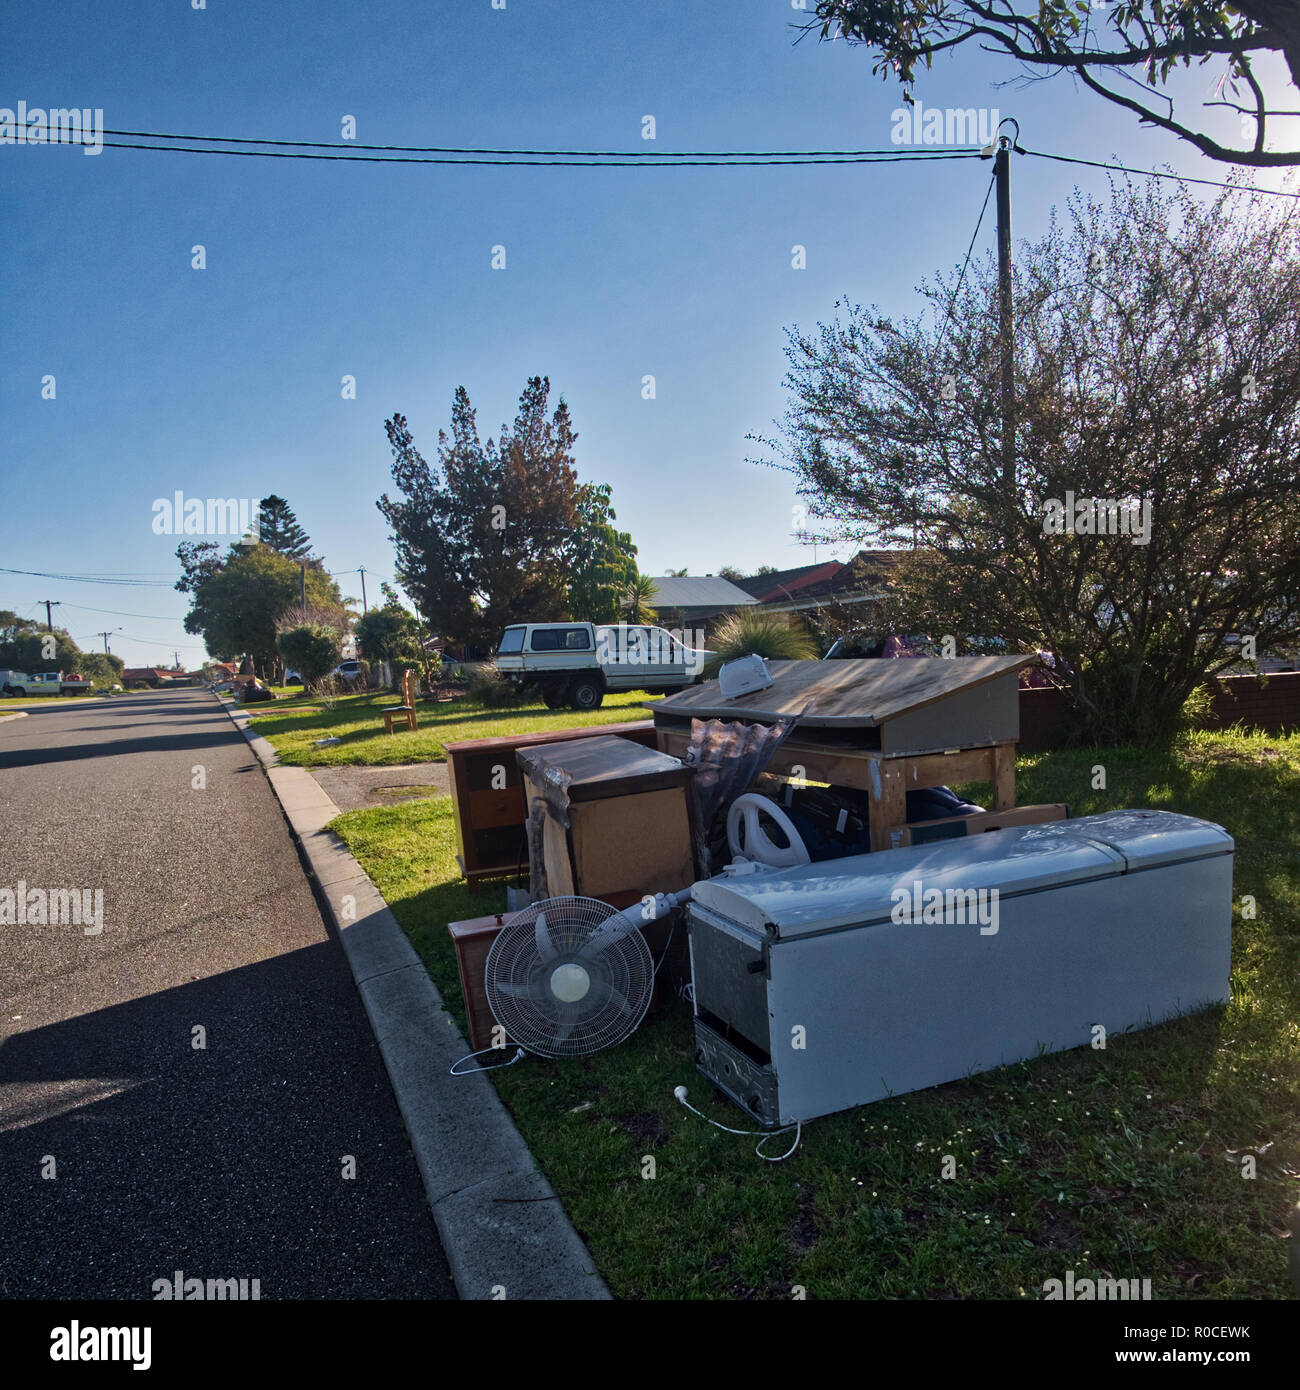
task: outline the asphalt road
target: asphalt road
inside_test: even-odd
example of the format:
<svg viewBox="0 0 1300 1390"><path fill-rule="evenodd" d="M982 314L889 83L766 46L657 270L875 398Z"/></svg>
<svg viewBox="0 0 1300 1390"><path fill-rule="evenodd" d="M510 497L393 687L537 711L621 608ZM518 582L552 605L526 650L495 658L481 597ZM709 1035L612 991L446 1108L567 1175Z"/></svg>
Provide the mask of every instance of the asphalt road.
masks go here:
<svg viewBox="0 0 1300 1390"><path fill-rule="evenodd" d="M0 924L0 1298L152 1298L154 1280L257 1278L262 1298L455 1298L455 1294L391 1088L341 947L325 927L274 796L248 745L213 698L200 690L136 695L41 711L0 726L0 913L7 887L102 891L103 932L89 936L82 925Z"/></svg>

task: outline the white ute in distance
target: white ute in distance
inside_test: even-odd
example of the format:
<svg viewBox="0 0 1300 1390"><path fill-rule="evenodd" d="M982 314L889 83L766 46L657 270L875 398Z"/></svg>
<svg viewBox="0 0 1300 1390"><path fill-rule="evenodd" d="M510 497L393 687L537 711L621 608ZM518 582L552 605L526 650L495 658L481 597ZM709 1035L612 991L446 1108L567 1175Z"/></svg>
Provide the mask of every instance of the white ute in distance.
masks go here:
<svg viewBox="0 0 1300 1390"><path fill-rule="evenodd" d="M631 624L597 625L587 622L554 622L507 626L499 644L495 664L503 676L519 684L530 683L537 685L548 708L567 706L581 711L599 708L607 691L644 690L670 694L702 679L704 664L715 653L685 644L681 635L656 626Z"/></svg>

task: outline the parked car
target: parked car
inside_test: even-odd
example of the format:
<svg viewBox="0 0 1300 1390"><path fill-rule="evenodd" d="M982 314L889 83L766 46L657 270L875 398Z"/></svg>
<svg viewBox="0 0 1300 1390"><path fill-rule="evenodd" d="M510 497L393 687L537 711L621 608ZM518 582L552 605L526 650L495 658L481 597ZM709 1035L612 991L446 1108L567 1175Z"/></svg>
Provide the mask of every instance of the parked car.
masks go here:
<svg viewBox="0 0 1300 1390"><path fill-rule="evenodd" d="M506 628L499 643L495 664L503 676L519 684L536 683L549 709L567 705L580 711L599 708L607 691L644 690L670 693L702 679L703 665L714 652L687 647L679 638L663 628L647 625L597 625L587 622L518 624Z"/></svg>
<svg viewBox="0 0 1300 1390"><path fill-rule="evenodd" d="M339 663L329 674L344 682L350 684L362 678L365 670L363 663L359 660L347 660Z"/></svg>
<svg viewBox="0 0 1300 1390"><path fill-rule="evenodd" d="M47 672L28 675L14 670L0 670L0 691L9 696L52 696L90 693L93 683L77 673Z"/></svg>

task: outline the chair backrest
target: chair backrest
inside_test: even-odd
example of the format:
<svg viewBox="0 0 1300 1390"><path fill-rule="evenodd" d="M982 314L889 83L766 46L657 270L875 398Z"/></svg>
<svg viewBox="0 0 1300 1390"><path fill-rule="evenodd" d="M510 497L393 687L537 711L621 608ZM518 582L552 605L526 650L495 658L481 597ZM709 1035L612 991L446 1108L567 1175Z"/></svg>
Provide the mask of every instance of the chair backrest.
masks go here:
<svg viewBox="0 0 1300 1390"><path fill-rule="evenodd" d="M414 671L409 669L405 671L403 679L403 701L405 705L414 707Z"/></svg>

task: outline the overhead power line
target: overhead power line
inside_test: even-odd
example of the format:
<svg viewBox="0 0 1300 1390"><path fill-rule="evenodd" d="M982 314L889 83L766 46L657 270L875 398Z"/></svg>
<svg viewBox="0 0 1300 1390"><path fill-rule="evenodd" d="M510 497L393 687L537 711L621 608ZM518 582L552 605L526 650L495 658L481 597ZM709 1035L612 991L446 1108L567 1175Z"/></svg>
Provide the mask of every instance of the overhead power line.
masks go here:
<svg viewBox="0 0 1300 1390"><path fill-rule="evenodd" d="M1173 171L1136 169L1121 164L1055 154L1023 148L1019 152L1032 157L1151 178L1166 179L1226 189L1255 192L1272 196L1300 198L1300 191L1264 189L1251 185L1214 180L1179 174Z"/></svg>
<svg viewBox="0 0 1300 1390"><path fill-rule="evenodd" d="M335 153L326 154L272 149L230 149L182 145L152 145L121 141L103 140L103 147L212 155L345 162L506 167L623 167L660 168L747 167L791 165L810 166L818 165L873 164L973 159L981 158L978 150L946 151L913 151L883 155L831 156L825 157L783 156L777 151L771 157L755 158L751 157L701 158L686 155L678 163L652 163L643 156L629 159L505 158L484 157L416 156Z"/></svg>
<svg viewBox="0 0 1300 1390"><path fill-rule="evenodd" d="M204 144L237 144L340 151L346 153L359 150L375 152L441 155L606 159L646 160L805 158L859 158L879 156L895 156L902 152L897 146L883 150L848 149L830 150L786 150L691 151L543 149L413 146L378 144L361 144L351 141L297 141L248 137L202 136L174 133L104 129L103 133L127 138L193 142ZM932 157L954 152L923 147L908 153ZM957 153L977 153L976 147Z"/></svg>
<svg viewBox="0 0 1300 1390"><path fill-rule="evenodd" d="M118 610L109 610L81 605L72 604L64 601L62 606L73 608L78 610L117 616L128 616L142 619L174 622L183 621L184 615L154 615Z"/></svg>
<svg viewBox="0 0 1300 1390"><path fill-rule="evenodd" d="M648 168L797 166L920 162L980 158L980 148L929 148L696 151L536 149L521 148L390 145L332 141L298 141L267 138L108 129L103 133L121 138L103 141L108 148L321 161L519 167L575 167ZM1167 179L1213 187L1257 192L1273 196L1300 198L1300 191L1274 190L1158 170L1138 169L1118 163L1021 149L1033 157L1143 177ZM143 145L141 140L169 142Z"/></svg>
<svg viewBox="0 0 1300 1390"><path fill-rule="evenodd" d="M972 255L996 180L996 168L990 178L974 231L971 238L962 267L939 338L931 355L932 361L936 358L945 340Z"/></svg>
<svg viewBox="0 0 1300 1390"><path fill-rule="evenodd" d="M108 585L128 587L157 587L172 588L175 580L149 578L142 575L134 576L119 575L115 577L107 574L91 574L83 575L30 571L0 566L0 573L16 574L58 580L63 582Z"/></svg>

